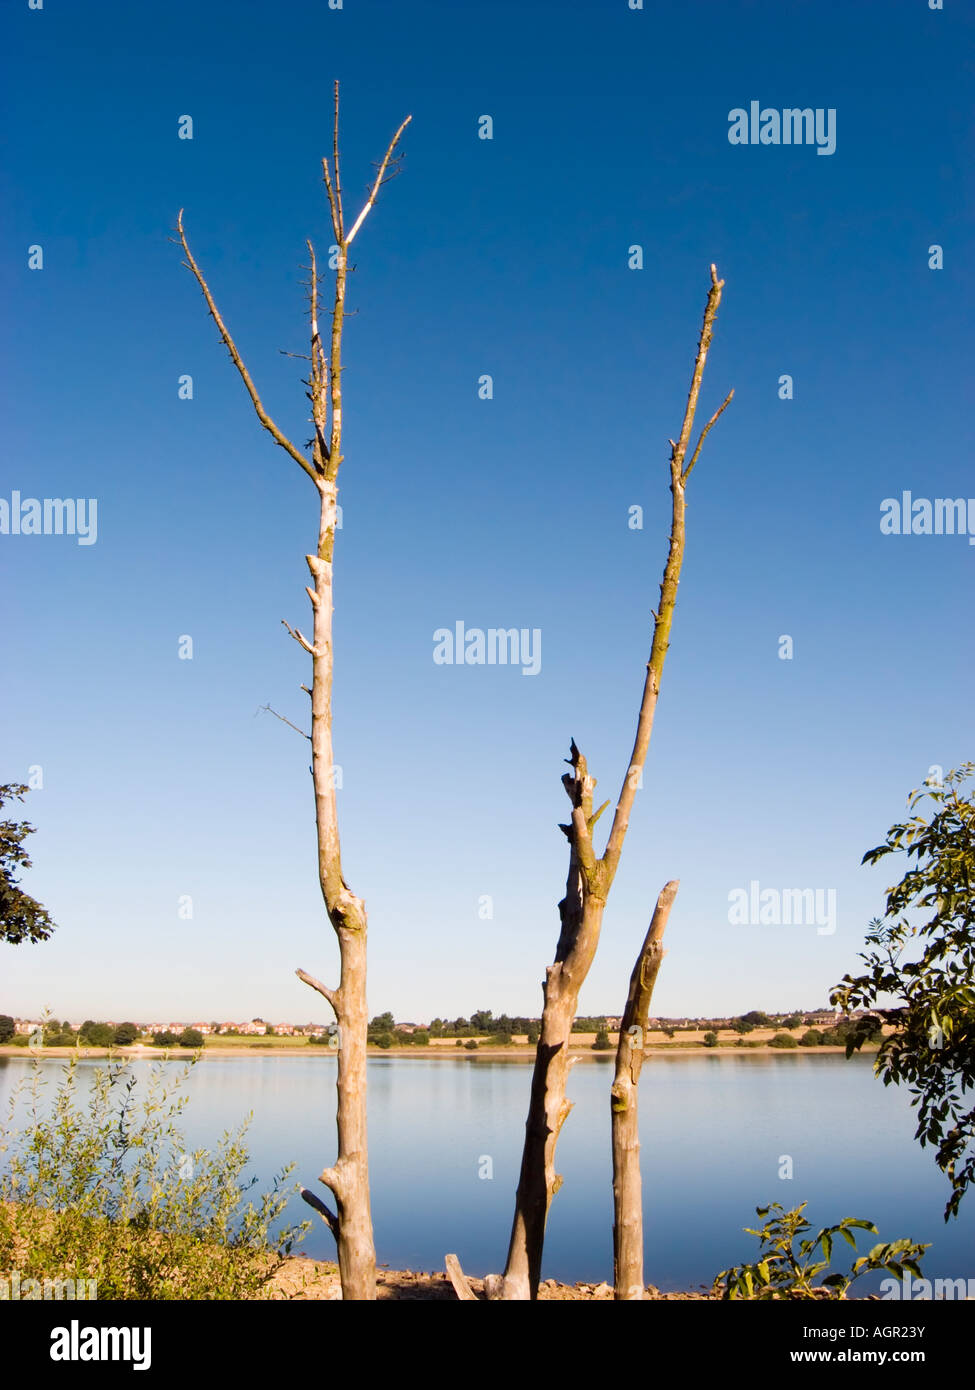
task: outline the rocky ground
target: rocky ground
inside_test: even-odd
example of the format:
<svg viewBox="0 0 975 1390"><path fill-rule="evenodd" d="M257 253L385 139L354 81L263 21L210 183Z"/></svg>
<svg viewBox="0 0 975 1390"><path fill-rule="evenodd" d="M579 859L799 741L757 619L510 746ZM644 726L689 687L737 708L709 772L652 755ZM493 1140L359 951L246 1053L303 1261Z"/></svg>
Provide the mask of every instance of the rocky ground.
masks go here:
<svg viewBox="0 0 975 1390"><path fill-rule="evenodd" d="M341 1300L341 1293L337 1265L292 1257L275 1276L273 1298L285 1300ZM379 1269L377 1300L429 1301L458 1301L446 1274ZM540 1301L612 1301L613 1291L608 1283L580 1283L571 1285L547 1279L539 1288ZM652 1285L647 1290L647 1299L672 1301L709 1300L714 1296L708 1291L662 1293ZM480 1298L484 1297L483 1280L469 1277L470 1287Z"/></svg>

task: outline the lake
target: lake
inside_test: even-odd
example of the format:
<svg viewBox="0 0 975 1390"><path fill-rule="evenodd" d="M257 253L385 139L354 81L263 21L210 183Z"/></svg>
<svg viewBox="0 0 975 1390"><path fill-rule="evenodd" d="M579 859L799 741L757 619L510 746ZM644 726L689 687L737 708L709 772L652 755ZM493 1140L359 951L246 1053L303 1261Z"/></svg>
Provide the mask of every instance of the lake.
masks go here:
<svg viewBox="0 0 975 1390"><path fill-rule="evenodd" d="M693 1055L649 1058L640 1081L647 1280L668 1291L709 1283L717 1270L753 1257L758 1243L741 1229L755 1224L756 1205L809 1203L806 1213L817 1227L850 1216L874 1221L883 1241L905 1236L932 1244L922 1267L927 1279L971 1276L975 1195L947 1227L941 1217L949 1189L932 1156L913 1141L914 1117L906 1092L875 1079L869 1057ZM503 1269L531 1075L526 1061L424 1056L369 1059L370 1143L373 1213L378 1259L394 1268L442 1271L445 1252L456 1251L466 1271L475 1275ZM297 1161L296 1179L327 1196L315 1178L334 1157L334 1056L317 1055L203 1059L190 1077L184 1127L190 1149L207 1146L253 1111L248 1143L255 1170L265 1182L288 1161ZM543 1275L570 1282L612 1279L612 1203L608 1110L613 1058L580 1060L569 1077L574 1109L562 1131L556 1163L565 1180L550 1213ZM29 1059L0 1057L0 1114L5 1115L10 1088L31 1069ZM335 1245L317 1215L303 1253L332 1260ZM778 1176L784 1155L792 1158L792 1179ZM293 1219L315 1215L296 1198ZM41 1062L53 1082L63 1062ZM876 1292L879 1275L854 1287ZM863 1232L858 1247L864 1252L876 1240ZM78 1063L89 1076L98 1061Z"/></svg>

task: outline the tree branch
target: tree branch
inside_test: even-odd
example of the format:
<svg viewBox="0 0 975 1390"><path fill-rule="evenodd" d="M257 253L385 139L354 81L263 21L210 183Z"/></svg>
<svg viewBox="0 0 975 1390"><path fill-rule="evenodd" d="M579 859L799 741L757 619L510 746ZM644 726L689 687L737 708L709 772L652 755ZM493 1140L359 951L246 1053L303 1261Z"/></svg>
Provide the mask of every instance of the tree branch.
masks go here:
<svg viewBox="0 0 975 1390"><path fill-rule="evenodd" d="M336 78L334 85L333 155L335 176L335 192L338 217L338 234L337 238L340 244L344 241L344 231L343 212L341 192L339 154L339 82Z"/></svg>
<svg viewBox="0 0 975 1390"><path fill-rule="evenodd" d="M591 838L591 828L603 808L594 817L592 803L596 780L589 775L586 760L572 738L570 745L570 759L566 760L573 767L573 772L562 775L562 782L572 805L571 826L567 833L576 858L590 881L597 868L597 861Z"/></svg>
<svg viewBox="0 0 975 1390"><path fill-rule="evenodd" d="M383 159L366 203L360 212L345 240L346 249L351 243L373 205L379 189L384 180L384 175L395 148L406 126L410 123L412 116L407 116L394 135Z"/></svg>
<svg viewBox="0 0 975 1390"><path fill-rule="evenodd" d="M445 1268L458 1299L462 1301L479 1301L470 1286L463 1272L456 1254L446 1254L445 1259Z"/></svg>
<svg viewBox="0 0 975 1390"><path fill-rule="evenodd" d="M327 382L328 370L322 346L318 323L318 280L316 256L311 239L306 239L310 258L309 303L311 338L311 368L309 386L309 394L312 404L316 444L315 458L316 472L323 474L329 458L329 447L325 437L328 391Z"/></svg>
<svg viewBox="0 0 975 1390"><path fill-rule="evenodd" d="M258 712L262 710L270 713L300 734L304 738L311 742L311 735L307 734L296 725L273 709L268 703L259 707Z"/></svg>
<svg viewBox="0 0 975 1390"><path fill-rule="evenodd" d="M337 1016L340 1006L340 991L330 988L304 970L299 968L295 972L298 978L318 992L327 1000Z"/></svg>
<svg viewBox="0 0 975 1390"><path fill-rule="evenodd" d="M699 457L704 440L712 427L733 398L735 388L732 388L722 404L715 412L703 429L699 438L698 443L690 461L682 475L681 481L684 485Z"/></svg>
<svg viewBox="0 0 975 1390"><path fill-rule="evenodd" d="M626 1047L624 1038L629 1028L636 1025L644 1035L647 1027L649 1008L656 978L664 954L662 941L672 907L679 888L679 879L667 882L659 894L649 927L631 975L629 993L620 1026L619 1049ZM639 1050L642 1063L642 1046ZM637 1078L635 1074L632 1078L635 1084Z"/></svg>
<svg viewBox="0 0 975 1390"><path fill-rule="evenodd" d="M300 632L300 630L293 628L287 621L282 619L281 622L286 628L289 634L313 657L319 655L315 649Z"/></svg>
<svg viewBox="0 0 975 1390"><path fill-rule="evenodd" d="M316 1193L306 1188L301 1188L300 1193L302 1199L322 1216L329 1228L334 1238L338 1241L339 1235L339 1219Z"/></svg>
<svg viewBox="0 0 975 1390"><path fill-rule="evenodd" d="M314 467L280 430L265 410L252 379L218 310L208 285L189 247L183 226L183 209L178 214L177 227L188 266L197 280L207 303L210 314L214 318L223 341L245 385L261 424L271 435L275 442L287 452L316 483L318 476Z"/></svg>
<svg viewBox="0 0 975 1390"><path fill-rule="evenodd" d="M337 244L341 245L342 239L342 234L339 221L333 185L331 179L327 157L322 156L323 177L327 192L334 236Z"/></svg>
<svg viewBox="0 0 975 1390"><path fill-rule="evenodd" d="M341 1189L341 1181L338 1165L324 1169L319 1176L319 1181L329 1188L338 1200Z"/></svg>
<svg viewBox="0 0 975 1390"><path fill-rule="evenodd" d="M692 430L697 407L698 397L708 353L713 335L713 328L725 281L717 279L716 267L712 264L710 268L712 286L709 292L697 352L693 374L680 435L674 450L675 460L680 473Z"/></svg>
<svg viewBox="0 0 975 1390"><path fill-rule="evenodd" d="M671 440L671 460L672 521L668 554L661 583L659 610L655 613L651 650L632 753L619 796L606 848L601 860L611 881L619 861L639 780L647 757L662 674L667 653L685 545L685 482L699 455L704 438L732 398L732 391L705 427L687 470L683 472L683 462L692 433L702 379L724 284L711 264L711 279L681 431L677 441Z"/></svg>

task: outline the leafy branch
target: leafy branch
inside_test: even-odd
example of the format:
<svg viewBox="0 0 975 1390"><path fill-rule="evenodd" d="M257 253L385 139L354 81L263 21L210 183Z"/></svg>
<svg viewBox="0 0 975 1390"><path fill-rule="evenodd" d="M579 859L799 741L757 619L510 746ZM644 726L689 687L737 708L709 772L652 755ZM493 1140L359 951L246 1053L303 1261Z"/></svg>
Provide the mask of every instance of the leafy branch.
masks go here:
<svg viewBox="0 0 975 1390"><path fill-rule="evenodd" d="M756 1209L757 1216L768 1219L761 1229L743 1228L759 1239L759 1258L755 1263L738 1265L722 1271L715 1280L715 1291L723 1300L844 1299L852 1282L867 1272L883 1271L902 1279L906 1271L920 1278L919 1261L929 1246L904 1239L875 1245L867 1254L857 1257L848 1272L830 1272L816 1286L813 1281L831 1266L834 1238L838 1236L857 1251L856 1229L878 1234L874 1223L849 1217L832 1226L823 1228L814 1236L804 1235L814 1228L802 1215L806 1202L788 1212L777 1202ZM799 1237L798 1249L792 1248Z"/></svg>
<svg viewBox="0 0 975 1390"><path fill-rule="evenodd" d="M884 843L864 854L863 863L872 864L898 852L913 862L898 884L887 890L885 917L871 921L865 940L868 949L859 956L868 969L859 976L846 975L830 994L831 1002L847 1010L869 1010L851 1029L846 1042L847 1057L860 1048L881 1021L889 1026L873 1065L885 1085L906 1083L919 1119L914 1137L924 1146L936 1147L936 1163L951 1181L952 1191L945 1210L945 1220L957 1215L962 1198L975 1177L975 1113L970 1093L975 1083L975 792L963 793L962 784L975 773L975 763L969 762L909 794L909 812L926 798L935 804L930 820L918 813L891 828Z"/></svg>

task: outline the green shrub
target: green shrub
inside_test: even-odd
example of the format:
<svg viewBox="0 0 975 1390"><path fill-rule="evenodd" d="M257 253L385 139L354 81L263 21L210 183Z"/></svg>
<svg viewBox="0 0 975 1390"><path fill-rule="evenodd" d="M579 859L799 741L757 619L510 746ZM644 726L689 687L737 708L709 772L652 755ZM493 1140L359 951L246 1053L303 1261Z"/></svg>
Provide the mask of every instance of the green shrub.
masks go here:
<svg viewBox="0 0 975 1390"><path fill-rule="evenodd" d="M768 1047L785 1048L797 1048L799 1045L798 1041L788 1033L777 1033L773 1038L768 1041Z"/></svg>
<svg viewBox="0 0 975 1390"><path fill-rule="evenodd" d="M477 1040L472 1038L467 1041L464 1045L466 1050L477 1050L478 1046Z"/></svg>
<svg viewBox="0 0 975 1390"><path fill-rule="evenodd" d="M710 1031L705 1032L703 1039L703 1046L711 1048L718 1046L718 1037L716 1032L708 1030Z"/></svg>
<svg viewBox="0 0 975 1390"><path fill-rule="evenodd" d="M906 1239L874 1246L867 1255L857 1258L848 1273L830 1273L816 1286L812 1281L831 1265L833 1237L839 1235L856 1251L855 1229L862 1229L877 1235L877 1228L870 1222L846 1217L837 1225L824 1228L811 1238L804 1234L813 1229L802 1215L806 1202L789 1212L776 1202L767 1207L755 1209L760 1218L769 1217L762 1229L743 1228L759 1240L759 1259L756 1263L737 1266L719 1272L714 1284L714 1292L724 1300L810 1299L815 1298L844 1299L853 1280L870 1271L883 1271L902 1279L906 1270L920 1279L918 1262L929 1247ZM796 1237L801 1237L797 1253L792 1249ZM814 1257L818 1246L821 1258Z"/></svg>
<svg viewBox="0 0 975 1390"><path fill-rule="evenodd" d="M874 1027L869 1020L862 1020L859 1025L851 1021L843 1021L831 1028L824 1031L822 1035L824 1044L846 1047L851 1038L858 1036L867 1041L878 1042L883 1038L883 1031L879 1020L873 1020Z"/></svg>
<svg viewBox="0 0 975 1390"><path fill-rule="evenodd" d="M799 1040L801 1046L812 1047L822 1045L823 1039L823 1034L817 1029L810 1027L802 1036Z"/></svg>
<svg viewBox="0 0 975 1390"><path fill-rule="evenodd" d="M84 1023L79 1031L79 1042L97 1047L110 1047L114 1044L115 1036L114 1027L106 1023L94 1022L89 1020Z"/></svg>
<svg viewBox="0 0 975 1390"><path fill-rule="evenodd" d="M610 1050L613 1046L606 1028L599 1028L596 1034L595 1040L592 1045L592 1050Z"/></svg>
<svg viewBox="0 0 975 1390"><path fill-rule="evenodd" d="M185 1027L179 1035L177 1042L181 1048L189 1048L196 1049L201 1048L204 1044L204 1037L199 1031L190 1027Z"/></svg>
<svg viewBox="0 0 975 1390"><path fill-rule="evenodd" d="M188 1153L177 1121L187 1097L178 1094L196 1061L190 1061L174 1078L166 1063L152 1068L142 1085L127 1062L112 1059L94 1071L88 1092L80 1094L77 1060L71 1059L49 1098L50 1071L35 1060L31 1080L15 1089L0 1146L5 1171L0 1179L0 1270L16 1266L24 1278L95 1280L99 1299L150 1300L236 1300L266 1296L273 1273L307 1229L309 1222L272 1231L282 1216L291 1190L283 1187L293 1165L282 1172L257 1206L243 1198L258 1179L243 1179L249 1156L243 1142L246 1126L223 1134L214 1149Z"/></svg>

